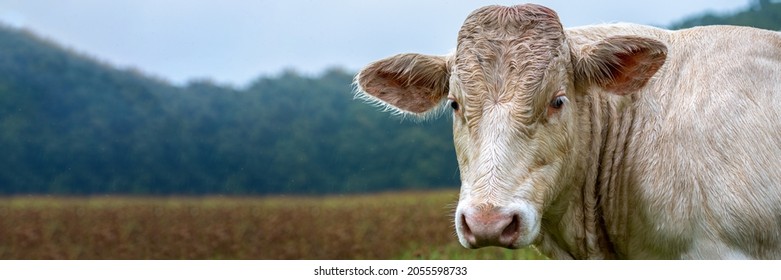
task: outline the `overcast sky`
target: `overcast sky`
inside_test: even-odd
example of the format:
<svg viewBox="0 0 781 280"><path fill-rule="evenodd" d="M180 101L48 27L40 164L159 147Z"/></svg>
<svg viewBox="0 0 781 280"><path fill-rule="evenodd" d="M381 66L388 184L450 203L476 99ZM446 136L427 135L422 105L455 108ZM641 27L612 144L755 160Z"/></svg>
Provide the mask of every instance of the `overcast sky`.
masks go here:
<svg viewBox="0 0 781 280"><path fill-rule="evenodd" d="M306 74L316 74L328 67L337 66L353 71L371 61L402 52L445 54L455 47L456 34L466 16L474 9L489 4L514 5L519 1L492 1L400 0L382 1L360 0L312 1L302 0L0 0L0 21L12 26L25 28L62 45L123 68L131 67L178 84L197 78L206 78L240 87L263 75L273 75L288 67ZM608 0L592 1L540 0L536 2L557 11L565 27L620 21L665 26L686 16L707 11L728 12L748 6L751 0L667 0L645 1Z"/></svg>

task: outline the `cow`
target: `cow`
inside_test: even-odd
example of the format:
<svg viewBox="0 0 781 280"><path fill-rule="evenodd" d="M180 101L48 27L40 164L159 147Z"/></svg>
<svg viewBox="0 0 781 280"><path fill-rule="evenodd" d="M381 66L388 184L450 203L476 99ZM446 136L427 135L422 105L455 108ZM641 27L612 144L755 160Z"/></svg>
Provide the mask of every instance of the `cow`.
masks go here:
<svg viewBox="0 0 781 280"><path fill-rule="evenodd" d="M459 242L466 248L497 246L514 249L532 245L552 259L781 259L781 39L781 33L746 27L724 26L700 27L676 31L628 23L605 24L564 29L556 12L546 7L530 4L509 7L489 6L475 10L467 17L458 33L456 50L448 55L400 54L371 63L356 74L357 95L404 114L426 117L441 111L452 111L454 145L459 167L461 188L454 221Z"/></svg>

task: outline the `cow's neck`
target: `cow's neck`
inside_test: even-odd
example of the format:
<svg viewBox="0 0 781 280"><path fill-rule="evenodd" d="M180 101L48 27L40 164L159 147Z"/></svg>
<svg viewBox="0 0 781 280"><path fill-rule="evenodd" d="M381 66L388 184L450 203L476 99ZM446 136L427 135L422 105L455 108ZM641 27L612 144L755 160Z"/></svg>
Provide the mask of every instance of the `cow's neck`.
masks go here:
<svg viewBox="0 0 781 280"><path fill-rule="evenodd" d="M633 97L618 97L605 94L593 94L585 99L580 113L591 116L583 119L590 123L580 125L579 135L590 135L573 150L580 152L573 155L573 178L578 178L568 192L562 194L557 202L558 213L550 221L556 230L548 233L547 242L556 243L548 245L559 248L541 249L560 257L564 250L571 258L596 259L605 259L622 258L625 251L622 248L625 238L628 203L626 189L621 187L627 171L624 167L627 159L625 151L628 144L627 136L631 134L633 119L633 111L630 104Z"/></svg>

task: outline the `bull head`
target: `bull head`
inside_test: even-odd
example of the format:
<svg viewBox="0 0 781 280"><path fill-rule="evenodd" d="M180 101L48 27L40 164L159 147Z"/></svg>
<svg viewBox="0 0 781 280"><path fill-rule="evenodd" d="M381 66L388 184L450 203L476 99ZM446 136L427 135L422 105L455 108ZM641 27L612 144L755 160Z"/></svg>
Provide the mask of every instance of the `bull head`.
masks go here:
<svg viewBox="0 0 781 280"><path fill-rule="evenodd" d="M548 8L535 5L522 5L511 7L490 6L476 10L468 16L459 32L456 52L445 57L416 54L400 54L369 64L356 77L361 97L380 103L401 113L423 116L446 105L452 110L454 141L460 170L461 186L460 198L455 214L455 226L460 243L467 248L490 246L518 248L533 244L539 240L544 218L566 207L566 195L584 182L584 156L590 148L584 118L588 118L590 95L605 91L617 96L632 93L643 87L665 61L666 47L658 41L632 36L613 37L590 44L576 44L568 39L556 13Z"/></svg>

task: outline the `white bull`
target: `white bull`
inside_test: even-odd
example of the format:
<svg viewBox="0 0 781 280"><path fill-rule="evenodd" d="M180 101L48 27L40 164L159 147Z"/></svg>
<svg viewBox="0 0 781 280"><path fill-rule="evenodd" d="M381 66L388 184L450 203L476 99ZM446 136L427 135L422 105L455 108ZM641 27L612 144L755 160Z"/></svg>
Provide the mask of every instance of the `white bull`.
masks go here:
<svg viewBox="0 0 781 280"><path fill-rule="evenodd" d="M444 104L452 107L454 139L462 183L454 221L460 243L467 248L494 246L517 248L533 245L552 258L598 259L603 258L658 259L781 258L781 33L750 28L721 26L672 31L632 24L600 25L564 30L555 11L534 4L510 7L490 6L471 12L459 32L456 52L447 56L401 54L369 64L355 77L362 96L406 113L423 115Z"/></svg>

